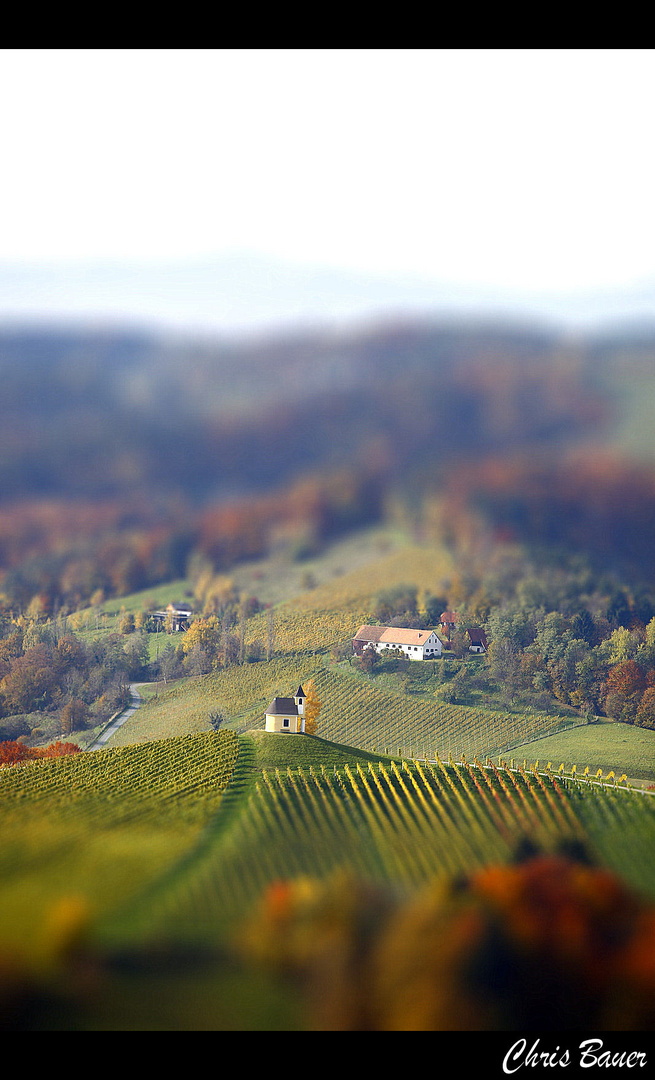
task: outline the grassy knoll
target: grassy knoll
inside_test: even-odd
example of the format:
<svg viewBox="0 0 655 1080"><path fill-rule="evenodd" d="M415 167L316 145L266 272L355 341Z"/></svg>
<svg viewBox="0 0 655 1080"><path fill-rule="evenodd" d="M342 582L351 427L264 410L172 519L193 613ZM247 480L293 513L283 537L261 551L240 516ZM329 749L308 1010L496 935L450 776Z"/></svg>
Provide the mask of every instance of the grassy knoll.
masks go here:
<svg viewBox="0 0 655 1080"><path fill-rule="evenodd" d="M255 752L252 767L256 772L265 769L306 767L312 765L320 768L321 765L331 768L345 764L356 765L357 762L364 763L386 760L380 755L367 752L354 747L309 735L299 736L289 736L258 730L245 732L243 738L252 741Z"/></svg>

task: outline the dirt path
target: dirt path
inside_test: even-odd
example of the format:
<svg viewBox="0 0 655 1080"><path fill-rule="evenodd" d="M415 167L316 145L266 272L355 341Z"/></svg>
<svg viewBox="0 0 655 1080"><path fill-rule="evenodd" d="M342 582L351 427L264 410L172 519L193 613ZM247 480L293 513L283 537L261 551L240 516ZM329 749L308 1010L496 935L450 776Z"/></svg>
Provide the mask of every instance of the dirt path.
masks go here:
<svg viewBox="0 0 655 1080"><path fill-rule="evenodd" d="M112 736L133 714L141 706L142 700L137 688L137 684L130 684L130 690L132 698L132 702L102 733L87 749L92 750L103 748Z"/></svg>

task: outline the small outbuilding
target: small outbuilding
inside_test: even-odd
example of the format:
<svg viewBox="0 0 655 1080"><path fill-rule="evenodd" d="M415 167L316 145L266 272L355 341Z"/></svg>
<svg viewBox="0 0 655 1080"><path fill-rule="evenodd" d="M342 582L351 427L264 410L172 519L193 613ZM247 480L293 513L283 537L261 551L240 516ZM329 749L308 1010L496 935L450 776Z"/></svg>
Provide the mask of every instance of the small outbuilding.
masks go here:
<svg viewBox="0 0 655 1080"><path fill-rule="evenodd" d="M193 610L191 606L187 604L170 602L165 609L156 611L151 613L152 619L162 628L169 629L173 632L185 631L193 614Z"/></svg>
<svg viewBox="0 0 655 1080"><path fill-rule="evenodd" d="M304 713L306 696L301 684L293 697L275 697L266 710L265 719L265 730L270 732L285 733L305 733L305 717Z"/></svg>
<svg viewBox="0 0 655 1080"><path fill-rule="evenodd" d="M466 631L470 641L469 651L477 653L487 653L488 643L484 629L476 627L477 628L470 628Z"/></svg>
<svg viewBox="0 0 655 1080"><path fill-rule="evenodd" d="M455 612L448 610L442 613L440 617L440 626L443 633L450 639L452 632L458 629L459 621L459 615Z"/></svg>

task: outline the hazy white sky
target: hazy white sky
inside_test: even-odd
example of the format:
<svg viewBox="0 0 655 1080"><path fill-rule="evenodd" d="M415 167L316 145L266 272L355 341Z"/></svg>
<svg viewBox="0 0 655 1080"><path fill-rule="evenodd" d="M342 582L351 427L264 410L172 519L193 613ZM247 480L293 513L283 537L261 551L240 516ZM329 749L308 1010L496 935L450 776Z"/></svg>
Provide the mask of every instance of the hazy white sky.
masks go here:
<svg viewBox="0 0 655 1080"><path fill-rule="evenodd" d="M654 152L655 56L654 50L297 50L5 50L0 52L0 206L0 260L177 258L247 251L308 263L383 274L412 273L444 281L526 289L583 289L631 283L655 274Z"/></svg>

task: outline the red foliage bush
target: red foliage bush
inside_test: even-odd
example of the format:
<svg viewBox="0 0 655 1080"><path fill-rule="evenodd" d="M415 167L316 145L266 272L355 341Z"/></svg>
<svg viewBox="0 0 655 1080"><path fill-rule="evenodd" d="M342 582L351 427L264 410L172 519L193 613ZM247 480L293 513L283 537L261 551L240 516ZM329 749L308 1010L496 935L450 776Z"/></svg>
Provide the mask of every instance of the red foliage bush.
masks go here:
<svg viewBox="0 0 655 1080"><path fill-rule="evenodd" d="M37 759L64 756L81 752L80 747L73 743L57 741L45 747L37 748L30 747L20 740L0 742L0 766L10 766Z"/></svg>

